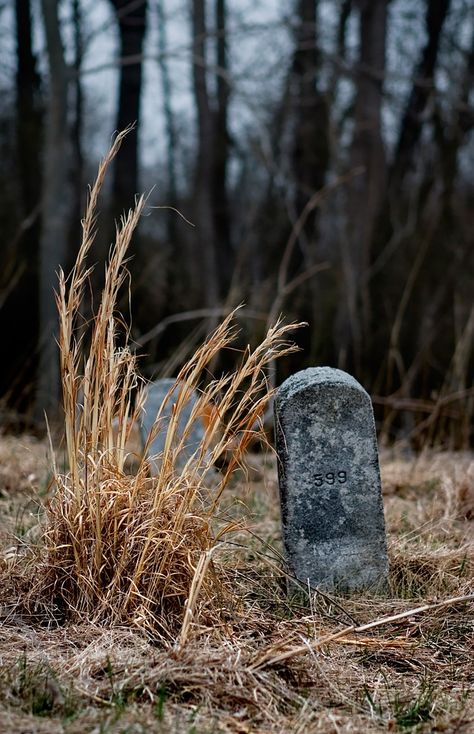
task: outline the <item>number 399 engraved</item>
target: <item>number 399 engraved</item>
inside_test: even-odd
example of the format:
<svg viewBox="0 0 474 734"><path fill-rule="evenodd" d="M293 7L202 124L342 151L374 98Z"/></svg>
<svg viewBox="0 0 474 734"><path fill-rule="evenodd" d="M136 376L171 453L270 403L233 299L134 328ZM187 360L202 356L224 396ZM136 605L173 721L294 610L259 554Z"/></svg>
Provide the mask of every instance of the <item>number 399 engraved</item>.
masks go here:
<svg viewBox="0 0 474 734"><path fill-rule="evenodd" d="M344 484L347 480L347 475L346 471L339 471L337 472L329 472L325 474L316 474L314 478L315 484L317 486L322 486L323 484L334 485L335 483Z"/></svg>

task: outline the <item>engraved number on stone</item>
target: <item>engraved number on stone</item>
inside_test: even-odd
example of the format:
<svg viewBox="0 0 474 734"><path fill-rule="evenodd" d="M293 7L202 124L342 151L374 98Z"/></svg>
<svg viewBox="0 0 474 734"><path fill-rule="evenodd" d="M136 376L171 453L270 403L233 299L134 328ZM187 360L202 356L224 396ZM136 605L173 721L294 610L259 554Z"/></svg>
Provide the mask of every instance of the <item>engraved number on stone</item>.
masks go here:
<svg viewBox="0 0 474 734"><path fill-rule="evenodd" d="M333 472L329 472L325 474L316 474L314 479L316 486L321 486L324 484L334 485L336 483L336 479L339 484L344 484L347 480L347 475L346 471L338 471L337 474Z"/></svg>

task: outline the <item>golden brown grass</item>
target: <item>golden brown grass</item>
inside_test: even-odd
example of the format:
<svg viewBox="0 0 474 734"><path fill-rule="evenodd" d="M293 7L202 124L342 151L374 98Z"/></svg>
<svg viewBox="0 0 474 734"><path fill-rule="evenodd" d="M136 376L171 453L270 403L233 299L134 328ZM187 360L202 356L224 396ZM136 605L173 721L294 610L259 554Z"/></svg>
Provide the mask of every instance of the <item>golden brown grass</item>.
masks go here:
<svg viewBox="0 0 474 734"><path fill-rule="evenodd" d="M172 417L165 426L160 412L146 442L145 451L133 475L125 473L126 447L132 425L137 422L143 399L139 386L136 358L128 343L128 333L117 310L119 294L127 279L126 253L145 204L143 196L119 224L105 273L105 281L98 308L89 325L81 322L83 298L91 270L87 266L87 256L94 239L97 198L108 166L119 148L123 135L118 136L91 191L83 226L83 237L74 269L67 279L61 271L57 299L60 323L59 342L65 423L66 473L54 469L55 490L48 508L45 541L48 553L41 584L69 620L87 619L94 623L127 624L145 630L169 644L184 644L199 607L207 607L207 614L217 614L229 589L212 557L217 541L234 528L235 523L216 523L219 498L254 434L256 425L269 400L265 370L270 361L293 350L285 337L291 326L274 325L258 347L245 352L236 371L206 383L183 430L179 429L183 410L219 352L231 346L235 336L231 313L215 330L181 370L164 403L172 402ZM193 424L209 403L215 406L199 446L184 464L179 461ZM146 457L155 434L162 429L167 432L158 475L151 477ZM213 467L224 456L231 459L216 483Z"/></svg>

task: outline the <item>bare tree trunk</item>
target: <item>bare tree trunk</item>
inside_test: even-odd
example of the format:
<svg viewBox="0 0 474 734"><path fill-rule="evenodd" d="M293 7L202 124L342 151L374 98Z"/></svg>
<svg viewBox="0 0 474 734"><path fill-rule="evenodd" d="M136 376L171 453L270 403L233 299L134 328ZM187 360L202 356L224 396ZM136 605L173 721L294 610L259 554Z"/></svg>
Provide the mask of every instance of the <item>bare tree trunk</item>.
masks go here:
<svg viewBox="0 0 474 734"><path fill-rule="evenodd" d="M295 33L295 48L292 64L290 90L291 116L293 120L292 134L291 167L293 182L293 210L291 214L293 227L297 228L297 222L304 218L286 268L286 277L289 281L317 266L323 258L318 223L318 207L307 208L311 200L324 186L330 158L328 107L326 97L320 90L320 55L317 40L317 13L318 3L313 0L297 0L296 9L298 22ZM329 320L328 313L332 308L326 298L321 296L320 280L313 277L295 289L292 299L298 317L308 321L312 327L305 333L309 342L307 347L312 361L320 356L321 339L326 340L326 326Z"/></svg>
<svg viewBox="0 0 474 734"><path fill-rule="evenodd" d="M193 88L197 114L198 140L198 149L195 174L194 199L197 230L191 267L194 278L194 289L201 297L205 305L212 307L218 303L218 279L216 259L216 237L212 204L212 188L214 165L214 120L209 97L206 74L206 41L207 29L205 11L205 0L192 0L193 70Z"/></svg>
<svg viewBox="0 0 474 734"><path fill-rule="evenodd" d="M189 286L183 278L183 262L188 262L186 255L187 232L183 235L183 223L179 221L179 217L175 209L180 210L177 167L178 137L176 122L172 103L173 91L168 60L168 50L167 25L163 0L157 0L156 6L158 25L158 65L160 71L166 142L166 157L167 179L166 198L165 203L168 208L163 213L166 219L166 248L161 244L160 251L164 261L160 268L167 286L165 300L167 313L180 310L187 299Z"/></svg>
<svg viewBox="0 0 474 734"><path fill-rule="evenodd" d="M32 43L31 11L29 0L16 0L15 4L17 51L17 68L16 81L17 103L17 127L18 157L20 169L23 212L24 216L28 216L39 203L41 192L41 179L38 175L40 164L41 121L40 78L36 66L36 58L33 52Z"/></svg>
<svg viewBox="0 0 474 734"><path fill-rule="evenodd" d="M401 123L400 132L393 163L390 173L391 189L397 188L410 168L424 122L424 112L432 93L433 80L438 54L442 29L450 8L451 0L427 0L425 21L427 36L427 41L414 74L414 82Z"/></svg>
<svg viewBox="0 0 474 734"><path fill-rule="evenodd" d="M356 371L360 374L363 350L368 337L370 310L368 283L368 272L370 261L370 250L386 182L386 160L381 128L383 123L381 117L385 68L387 12L387 0L356 0L360 13L359 59L357 73L353 136L351 148L351 166L356 175L349 189L349 199L347 229L347 249L343 256L344 284L344 296L341 300L345 314L343 320L347 323L341 334L341 345L350 363L354 363Z"/></svg>
<svg viewBox="0 0 474 734"><path fill-rule="evenodd" d="M147 4L146 0L110 0L116 11L120 38L120 58L122 62L120 69L119 94L116 123L116 130L120 131L135 123L135 129L125 139L115 160L112 188L113 202L113 211L116 217L134 205L134 201L139 188L138 179L138 138L140 123L140 101L142 81L142 59L143 45L146 29L146 16Z"/></svg>
<svg viewBox="0 0 474 734"><path fill-rule="evenodd" d="M175 207L177 204L177 186L176 157L177 139L175 122L172 107L172 94L171 81L166 56L168 48L166 32L166 24L162 0L157 0L159 65L161 74L165 123L167 142L168 202L168 205ZM175 213L171 212L168 221L168 234L171 241L174 240L175 233L173 223L176 219Z"/></svg>
<svg viewBox="0 0 474 734"><path fill-rule="evenodd" d="M213 193L212 195L216 238L216 255L219 277L220 295L225 299L230 285L234 266L234 260L231 242L231 235L230 214L228 196L227 171L229 152L228 109L229 103L228 55L227 50L226 9L226 0L216 0L216 24L217 70L216 85L217 93L216 97L217 105L215 116Z"/></svg>
<svg viewBox="0 0 474 734"><path fill-rule="evenodd" d="M35 411L38 419L42 418L44 410L54 410L58 408L60 397L60 377L57 344L57 313L54 296L57 280L56 271L66 261L71 208L70 184L69 178L70 140L67 123L67 106L68 74L59 27L58 0L42 0L42 9L48 56L50 84L48 106L48 116L44 152L43 181L42 227L40 243L40 267L39 308L40 328L39 337L40 349Z"/></svg>
<svg viewBox="0 0 474 734"><path fill-rule="evenodd" d="M313 0L298 0L297 4L298 24L296 32L296 46L293 59L292 72L292 92L295 122L293 132L292 168L295 188L295 216L300 216L311 197L324 186L329 160L328 115L327 104L323 95L318 89L318 76L320 56L317 44L317 3ZM314 256L314 243L317 238L315 229L316 223L316 209L307 218L299 243L299 254L296 249L293 263L290 269L290 275L299 270L302 265L307 266L313 264Z"/></svg>
<svg viewBox="0 0 474 734"><path fill-rule="evenodd" d="M73 203L73 212L71 220L70 241L71 260L75 260L75 255L79 241L79 224L82 218L84 190L84 164L82 146L83 105L83 94L81 76L81 69L83 57L82 16L80 0L73 0L72 9L74 28L74 58L73 62L74 76L74 82L73 86L74 100L73 107L74 115L71 127L72 157L72 165L74 172L72 183ZM69 262L67 268L72 267L73 262Z"/></svg>
<svg viewBox="0 0 474 734"><path fill-rule="evenodd" d="M21 218L23 223L27 223L24 232L12 255L21 276L7 303L3 314L5 321L2 339L12 359L7 360L10 366L5 377L9 386L15 383L16 389L12 396L16 409L24 413L32 404L31 388L36 380L38 328L38 311L30 305L36 304L38 297L39 244L40 222L39 212L41 193L41 175L42 115L41 80L37 70L37 63L32 44L31 8L29 0L16 0L15 9L17 52L16 95L16 130L17 158L19 170L21 203ZM28 292L28 300L23 296Z"/></svg>

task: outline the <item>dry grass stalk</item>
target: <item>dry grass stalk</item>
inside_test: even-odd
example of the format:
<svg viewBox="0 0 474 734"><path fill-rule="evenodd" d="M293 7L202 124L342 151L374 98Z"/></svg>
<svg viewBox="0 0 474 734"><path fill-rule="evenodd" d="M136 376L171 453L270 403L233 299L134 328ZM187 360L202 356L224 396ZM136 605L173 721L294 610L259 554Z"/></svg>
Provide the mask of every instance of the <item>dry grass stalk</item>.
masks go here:
<svg viewBox="0 0 474 734"><path fill-rule="evenodd" d="M144 206L143 196L120 223L108 262L100 305L90 324L90 346L85 349L84 325L80 322L81 304L91 270L85 263L94 238L97 200L108 165L116 154L125 133L121 133L101 166L91 193L83 225L83 239L74 268L68 279L60 272L57 300L60 320L60 346L65 418L65 435L68 470L64 475L54 468L56 492L49 505L46 536L48 551L46 585L57 604L71 618L111 624L130 624L150 632L170 644L175 642L181 624L180 646L184 644L201 607L211 609L221 606L226 587L211 557L217 540L236 527L237 523L215 523L216 510L223 490L255 432L254 428L270 397L264 371L270 361L295 349L285 339L290 326L275 325L255 350L246 350L236 371L211 382L201 394L183 431L180 417L203 373L222 349L230 346L235 336L231 313L182 369L165 402L173 402L172 416L166 428L160 411L146 443L145 456L157 431L167 430L158 476L150 478L146 459L142 458L133 477L124 471L128 434L141 409L142 393L133 405L133 396L139 383L135 357L128 344L128 334L116 310L119 291L126 279L126 253ZM216 407L200 445L184 466L176 461L185 446L194 421L211 401ZM224 455L231 460L213 491L204 497L214 465ZM117 345L120 331L122 346Z"/></svg>

